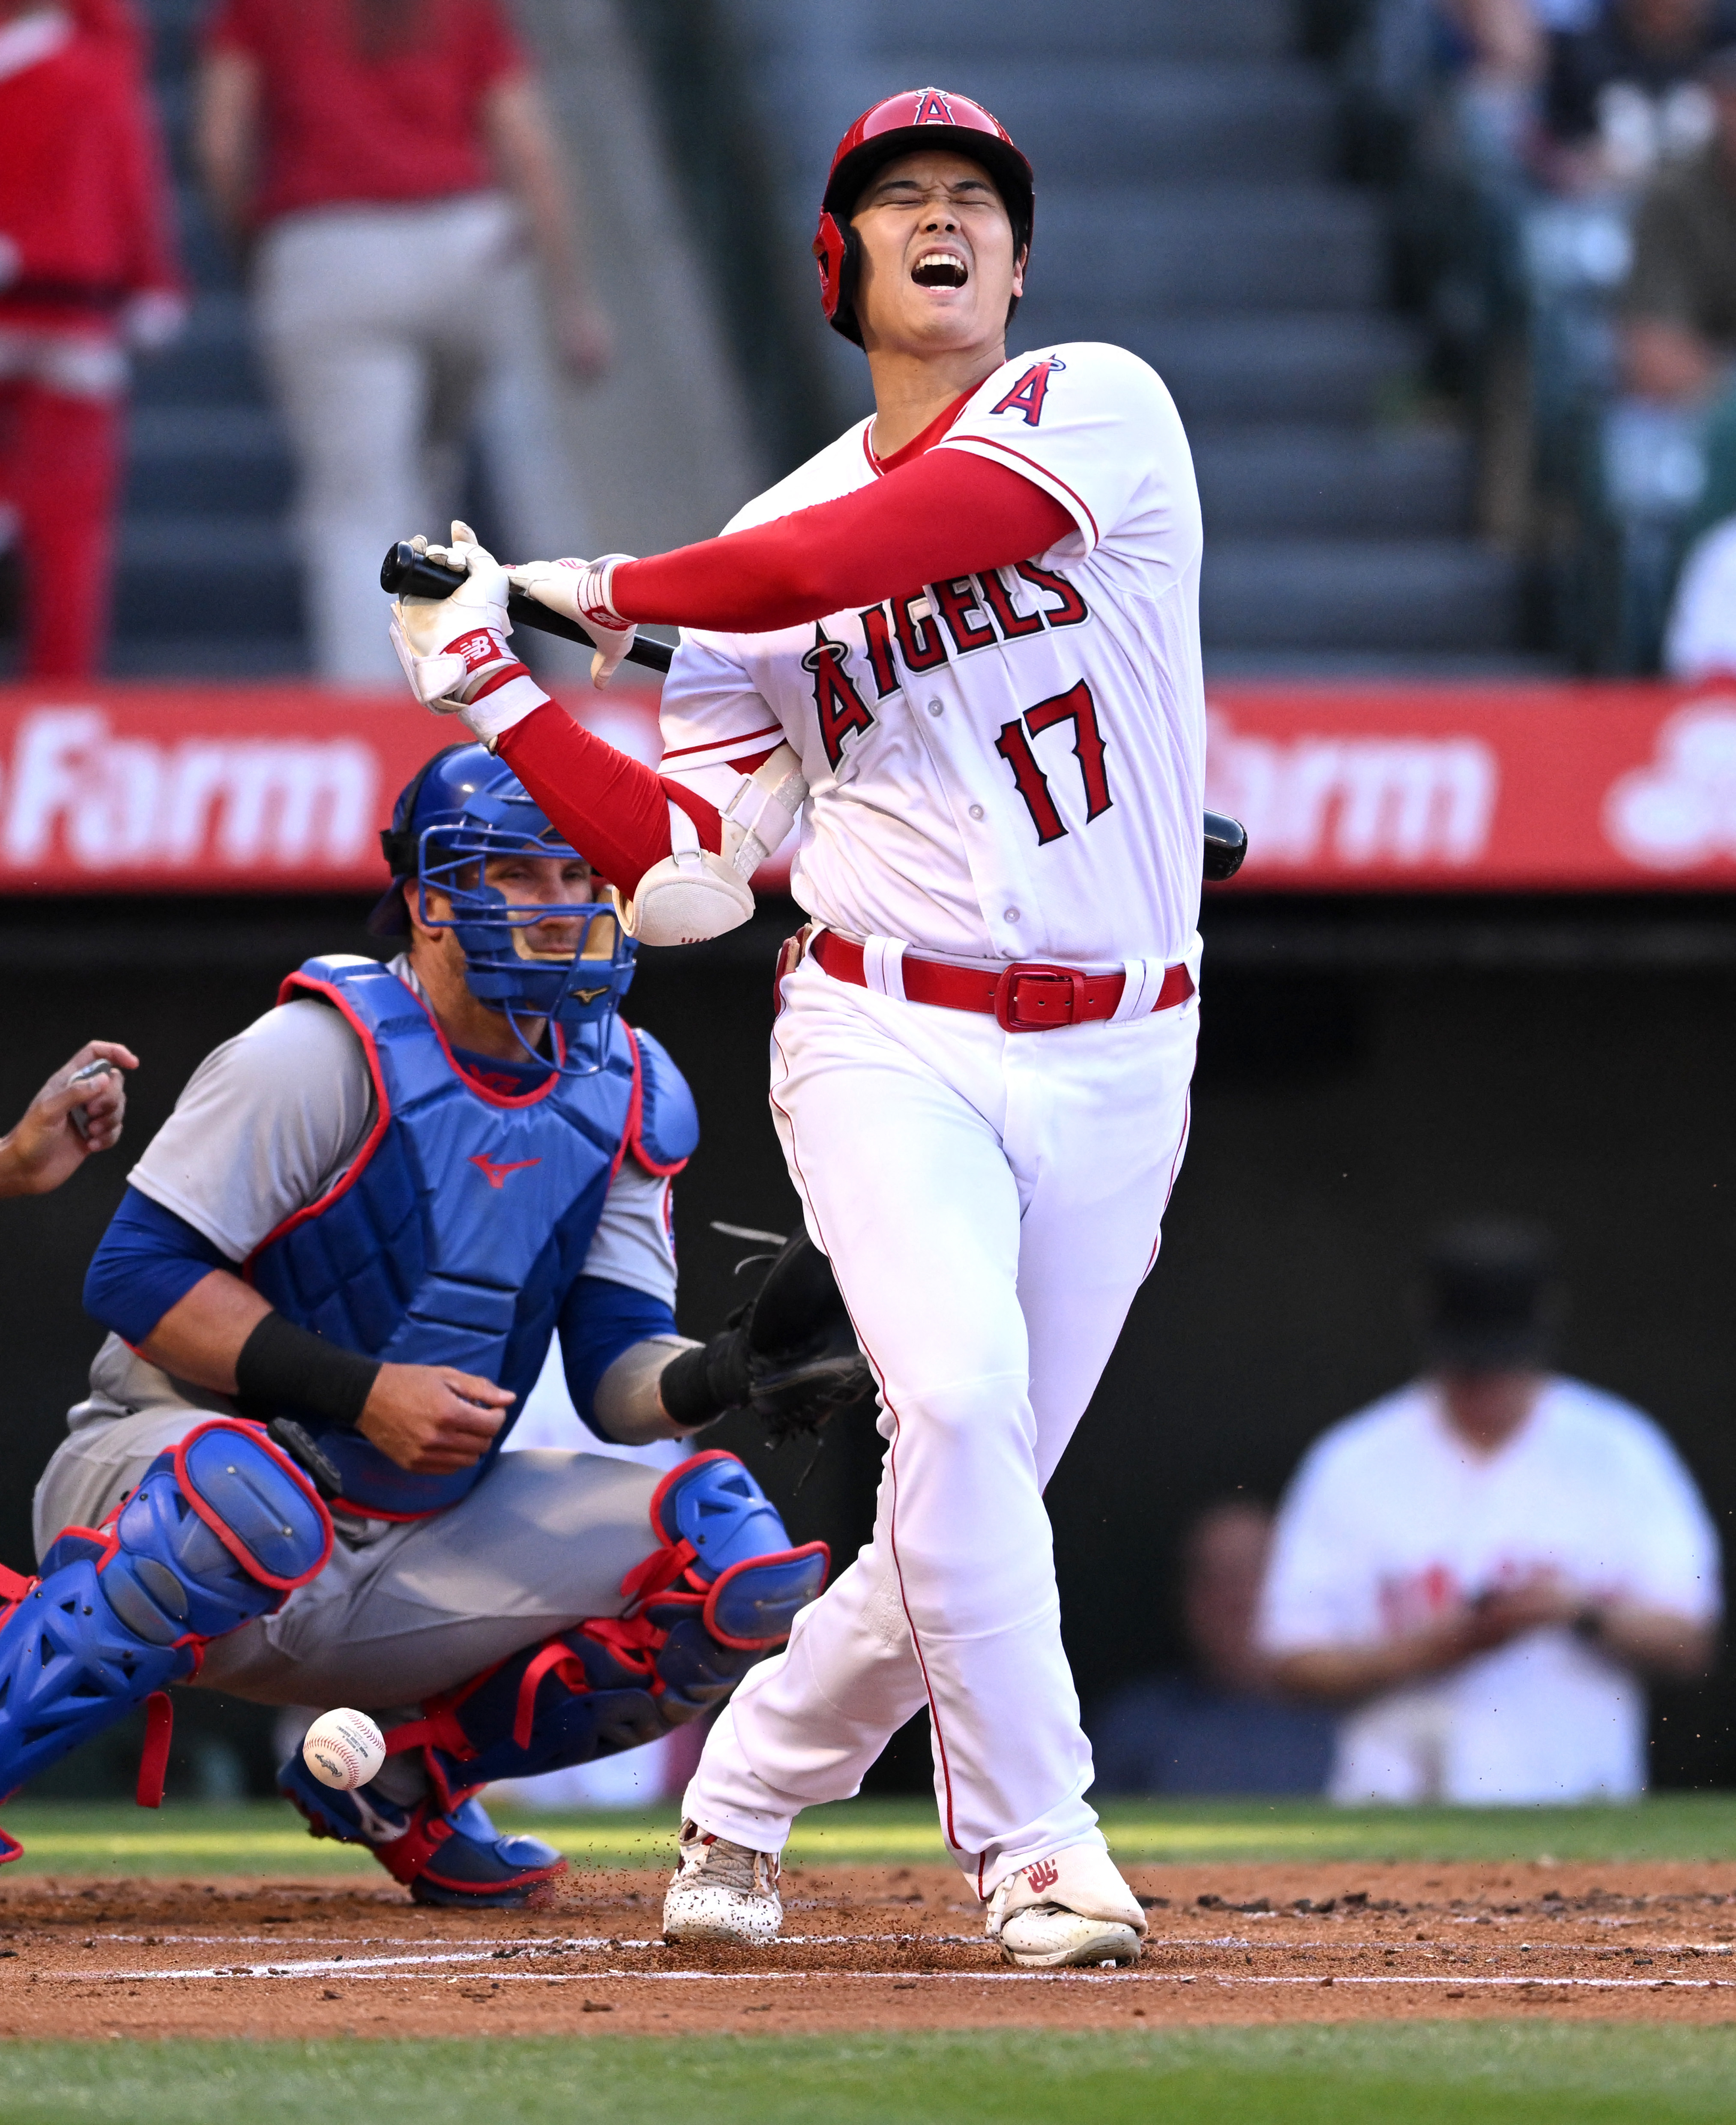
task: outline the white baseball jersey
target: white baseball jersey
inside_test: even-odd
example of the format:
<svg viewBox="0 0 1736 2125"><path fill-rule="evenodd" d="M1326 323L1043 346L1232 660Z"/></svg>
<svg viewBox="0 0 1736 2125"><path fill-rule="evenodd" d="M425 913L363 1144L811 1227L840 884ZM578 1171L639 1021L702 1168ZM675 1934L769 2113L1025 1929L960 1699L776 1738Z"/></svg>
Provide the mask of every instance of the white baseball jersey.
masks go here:
<svg viewBox="0 0 1736 2125"><path fill-rule="evenodd" d="M1200 894L1205 719L1196 613L1202 528L1191 456L1177 412L1158 376L1124 349L1080 342L1012 359L978 388L941 444L1018 470L1066 507L1076 528L1056 545L1017 568L911 590L879 605L764 634L685 634L663 695L663 771L714 797L735 786L726 763L787 739L800 756L810 792L792 869L794 896L817 919L858 938L885 937L951 956L1092 964L1183 958L1191 945ZM842 496L882 476L865 421L752 502L727 528L747 529Z"/></svg>
<svg viewBox="0 0 1736 2125"><path fill-rule="evenodd" d="M1627 1598L1707 1624L1720 1610L1718 1539L1691 1479L1661 1430L1639 1410L1582 1382L1553 1377L1520 1431L1496 1454L1482 1455L1451 1427L1433 1386L1418 1381L1328 1430L1305 1457L1281 1509L1258 1628L1265 1647L1278 1654L1329 1645L1366 1645L1415 1629L1446 1608L1547 1570L1559 1575L1587 1599ZM1343 1721L1330 1791L1336 1799L1521 1803L1633 1796L1645 1784L1645 1695L1632 1675L1568 1628L1549 1628L1514 1640L1442 1676L1406 1685L1362 1705Z"/></svg>

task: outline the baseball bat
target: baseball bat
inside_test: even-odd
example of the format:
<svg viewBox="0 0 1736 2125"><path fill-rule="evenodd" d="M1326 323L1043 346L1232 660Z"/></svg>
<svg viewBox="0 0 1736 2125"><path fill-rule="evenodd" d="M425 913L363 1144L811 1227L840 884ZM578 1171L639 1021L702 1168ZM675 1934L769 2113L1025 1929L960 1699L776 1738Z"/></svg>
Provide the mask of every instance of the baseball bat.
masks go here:
<svg viewBox="0 0 1736 2125"><path fill-rule="evenodd" d="M443 599L468 579L465 572L432 561L408 542L399 542L388 551L380 570L381 587L390 595ZM554 634L592 648L597 646L584 628L515 589L509 595L507 610L515 626L522 626ZM626 660L663 675L670 669L673 649L668 645L639 635L626 652Z"/></svg>
<svg viewBox="0 0 1736 2125"><path fill-rule="evenodd" d="M1204 877L1208 883L1224 882L1235 875L1247 855L1248 844L1245 827L1234 817L1208 811L1204 813Z"/></svg>
<svg viewBox="0 0 1736 2125"><path fill-rule="evenodd" d="M381 587L390 595L443 599L468 579L464 572L432 561L408 542L399 542L388 551L380 570ZM1234 817L1208 812L1205 815L1204 876L1209 883L1224 882L1238 871L1248 848L1245 828ZM583 626L514 589L509 595L507 610L513 624L552 634L591 648L597 646ZM639 637L627 650L626 659L662 674L668 671L673 652L668 644Z"/></svg>

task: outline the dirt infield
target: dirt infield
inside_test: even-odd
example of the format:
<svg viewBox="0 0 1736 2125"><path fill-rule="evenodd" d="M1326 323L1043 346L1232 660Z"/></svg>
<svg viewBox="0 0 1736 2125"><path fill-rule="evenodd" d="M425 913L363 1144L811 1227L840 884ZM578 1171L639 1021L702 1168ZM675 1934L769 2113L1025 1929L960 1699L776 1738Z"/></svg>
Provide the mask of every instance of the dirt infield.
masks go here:
<svg viewBox="0 0 1736 2125"><path fill-rule="evenodd" d="M785 1939L768 1951L671 1949L657 1935L663 1876L638 1870L574 1873L545 1908L526 1913L451 1914L417 1909L388 1882L44 1879L0 1885L0 2036L15 2038L671 2033L672 2026L837 2033L859 2028L1264 2024L1502 2016L1705 2023L1736 2020L1736 1864L1201 1864L1130 1868L1152 1920L1145 1953L1134 1968L1043 1974L1011 1970L982 1938L980 1908L942 1867L790 1868Z"/></svg>

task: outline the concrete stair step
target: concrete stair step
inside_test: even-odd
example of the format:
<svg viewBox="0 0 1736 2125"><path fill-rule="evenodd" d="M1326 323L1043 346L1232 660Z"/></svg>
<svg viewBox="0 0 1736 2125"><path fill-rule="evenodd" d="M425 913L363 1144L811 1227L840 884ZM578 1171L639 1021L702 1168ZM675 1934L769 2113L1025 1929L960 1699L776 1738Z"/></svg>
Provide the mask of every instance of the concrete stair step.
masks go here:
<svg viewBox="0 0 1736 2125"><path fill-rule="evenodd" d="M1040 61L1054 46L1113 60L1145 58L1249 61L1281 59L1295 44L1294 0L1089 0L1058 18L1052 7L1007 0L954 0L943 10L922 0L875 0L864 32L870 49L912 61L911 83L927 67L943 73L942 61L951 64L956 78L938 82L969 94L976 68L992 54L1013 49Z"/></svg>
<svg viewBox="0 0 1736 2125"><path fill-rule="evenodd" d="M177 679L250 681L304 676L309 670L306 647L300 634L271 635L254 633L243 635L119 636L111 645L106 667L116 677L136 679Z"/></svg>
<svg viewBox="0 0 1736 2125"><path fill-rule="evenodd" d="M1031 158L1037 174L1040 229L1050 186L1073 181L1092 184L1215 179L1272 181L1313 178L1328 164L1333 121L1333 95L1326 78L1304 68L1261 63L1153 61L1125 55L1048 59L1026 54L973 62L968 71L969 92L995 114ZM885 91L886 69L862 68L855 101L865 107Z"/></svg>
<svg viewBox="0 0 1736 2125"><path fill-rule="evenodd" d="M244 300L238 293L201 290L196 298L185 332L171 348L137 359L131 403L135 412L159 406L210 406L236 403L257 406L262 403L260 381L252 357Z"/></svg>
<svg viewBox="0 0 1736 2125"><path fill-rule="evenodd" d="M1316 531L1332 535L1463 534L1469 526L1473 466L1469 442L1458 431L1423 429L1391 431L1262 426L1226 431L1201 427L1191 436L1208 538Z"/></svg>
<svg viewBox="0 0 1736 2125"><path fill-rule="evenodd" d="M1520 574L1511 558L1466 539L1262 539L1224 537L1207 546L1201 592L1203 634L1213 648L1424 652L1496 652L1515 648L1519 641Z"/></svg>
<svg viewBox="0 0 1736 2125"><path fill-rule="evenodd" d="M1032 268L1035 286L1048 298L1108 303L1152 313L1374 309L1383 299L1384 269L1381 209L1370 196L1326 186L1174 185L1155 191L1125 186L1055 186L1042 196Z"/></svg>
<svg viewBox="0 0 1736 2125"><path fill-rule="evenodd" d="M135 412L131 423L125 509L129 516L219 514L276 515L288 507L293 473L281 431L273 417L262 407L150 407Z"/></svg>
<svg viewBox="0 0 1736 2125"><path fill-rule="evenodd" d="M183 265L187 275L199 287L234 290L238 286L238 265L210 219L202 194L187 170L182 168L173 189Z"/></svg>
<svg viewBox="0 0 1736 2125"><path fill-rule="evenodd" d="M278 516L161 516L130 517L121 527L116 588L116 632L123 641L297 636L302 624L298 566L286 527Z"/></svg>

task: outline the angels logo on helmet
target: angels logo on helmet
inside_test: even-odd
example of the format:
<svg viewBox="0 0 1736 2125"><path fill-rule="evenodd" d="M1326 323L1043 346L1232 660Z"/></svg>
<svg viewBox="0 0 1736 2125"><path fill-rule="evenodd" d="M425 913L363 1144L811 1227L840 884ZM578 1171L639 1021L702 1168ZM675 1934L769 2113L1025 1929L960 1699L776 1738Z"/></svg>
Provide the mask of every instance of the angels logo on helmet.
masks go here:
<svg viewBox="0 0 1736 2125"><path fill-rule="evenodd" d="M931 86L887 97L861 114L842 137L833 158L812 251L818 270L823 311L833 328L860 346L861 335L853 312L860 247L849 224L856 201L878 168L902 154L936 145L927 129L944 125L965 137L948 141L948 148L981 162L999 191L1012 226L1015 257L1029 248L1034 221L1034 178L1031 165L998 120L972 99Z"/></svg>

